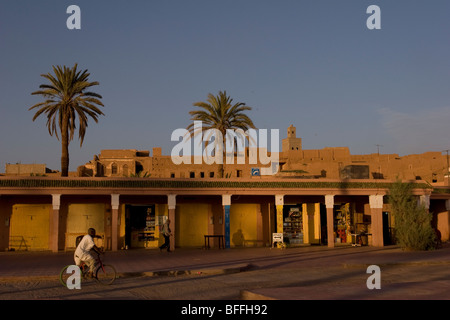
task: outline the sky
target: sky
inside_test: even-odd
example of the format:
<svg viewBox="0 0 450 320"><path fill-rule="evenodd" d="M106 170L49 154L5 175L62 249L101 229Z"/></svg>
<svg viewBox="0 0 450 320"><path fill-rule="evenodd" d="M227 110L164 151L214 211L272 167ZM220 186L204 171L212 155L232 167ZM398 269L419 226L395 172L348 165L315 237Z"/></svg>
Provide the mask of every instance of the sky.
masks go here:
<svg viewBox="0 0 450 320"><path fill-rule="evenodd" d="M89 121L84 143L81 148L77 137L70 143L70 170L74 171L105 149L125 149L150 150L159 146L167 156L178 142L170 141L173 130L187 127L191 122L189 111L198 109L192 103L206 100L208 95L224 91L236 102L242 102L253 108L248 113L258 129L279 129L280 139L286 138L288 126L294 125L305 149L320 149L328 147L349 147L351 154L367 154L376 153L405 155L450 149L450 0L369 0L144 0L118 1L0 0L0 172L4 172L5 163L45 163L49 169L60 170L61 145L55 136L49 136L45 115L32 121L35 111L28 111L31 106L43 101L42 97L30 94L48 81L40 75L52 72L52 66L78 64L79 69L90 71L90 80L100 82L92 90L102 95L103 113L98 122ZM80 7L80 29L69 29L66 24L73 14L65 12L71 4ZM380 7L380 29L368 29L367 20L371 21L373 12L366 11L371 4Z"/></svg>

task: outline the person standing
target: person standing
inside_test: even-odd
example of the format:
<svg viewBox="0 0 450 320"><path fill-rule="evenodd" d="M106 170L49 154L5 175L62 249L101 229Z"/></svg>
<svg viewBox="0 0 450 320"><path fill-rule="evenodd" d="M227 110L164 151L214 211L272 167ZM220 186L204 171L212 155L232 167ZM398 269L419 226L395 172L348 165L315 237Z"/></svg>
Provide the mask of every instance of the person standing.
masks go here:
<svg viewBox="0 0 450 320"><path fill-rule="evenodd" d="M161 233L164 237L165 241L164 244L159 247L160 251L161 251L166 248L167 248L167 252L171 252L170 247L170 235L171 237L170 221L168 218L163 225L162 228Z"/></svg>

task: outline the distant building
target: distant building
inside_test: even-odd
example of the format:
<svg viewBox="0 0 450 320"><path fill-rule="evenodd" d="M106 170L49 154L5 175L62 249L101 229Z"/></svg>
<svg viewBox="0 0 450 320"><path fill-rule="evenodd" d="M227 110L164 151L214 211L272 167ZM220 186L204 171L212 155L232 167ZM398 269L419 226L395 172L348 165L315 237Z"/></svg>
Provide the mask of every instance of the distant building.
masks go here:
<svg viewBox="0 0 450 320"><path fill-rule="evenodd" d="M5 166L5 175L12 176L16 175L17 176L42 176L54 173L56 173L56 172L47 168L45 164L23 164L19 163L15 164L11 164L7 163Z"/></svg>
<svg viewBox="0 0 450 320"><path fill-rule="evenodd" d="M444 177L448 172L446 156L439 152L428 152L421 154L402 156L395 154L385 154L351 155L348 147L329 147L321 149L303 150L302 145L302 139L296 136L296 129L292 124L287 130L287 137L281 141L282 149L279 155L279 169L276 175L278 177L300 178L357 179L388 179L423 180L433 183L441 183L445 181ZM91 161L79 167L76 175L87 177L128 177L143 174L156 178L217 178L218 165L196 164L187 164L177 165L172 162L170 155L162 155L161 148L153 148L152 155L147 151L129 149L119 150L104 150ZM254 177L257 168L268 167L268 165L254 164L237 164L236 160L234 164L224 164L225 177L232 178L249 178Z"/></svg>
<svg viewBox="0 0 450 320"><path fill-rule="evenodd" d="M195 164L174 164L170 155L162 155L161 148L153 148L152 152L131 149L119 150L105 150L67 177L58 177L59 173L50 172L44 165L7 165L5 177L0 178L0 250L74 250L76 236L85 234L89 227L95 228L98 234L104 236L99 245L113 251L128 248L141 248L156 249L164 242L158 228L167 219L171 219L171 228L174 235L170 247L206 247L206 239L213 236L211 246L220 247L219 238L224 240L225 247L256 246L274 246L274 235L282 235L283 242L291 246L304 245L369 245L378 247L395 243L395 220L388 201L389 188L396 179L412 182L414 195L432 215L432 227L440 231L443 241L450 241L450 188L447 157L438 152L429 152L417 155L400 156L396 154L351 155L347 146L310 150L303 150L302 139L296 137L296 128L291 125L288 129L287 138L282 141L275 174L269 176L263 163L224 164L224 179L217 179L219 165Z"/></svg>

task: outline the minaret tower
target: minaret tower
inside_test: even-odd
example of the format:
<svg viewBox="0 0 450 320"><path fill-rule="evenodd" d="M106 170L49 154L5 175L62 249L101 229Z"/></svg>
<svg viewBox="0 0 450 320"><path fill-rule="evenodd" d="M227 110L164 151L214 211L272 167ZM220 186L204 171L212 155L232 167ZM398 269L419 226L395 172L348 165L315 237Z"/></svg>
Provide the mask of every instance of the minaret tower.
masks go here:
<svg viewBox="0 0 450 320"><path fill-rule="evenodd" d="M301 151L302 149L302 139L296 137L296 127L295 127L291 124L287 130L287 138L282 140L282 152L293 151Z"/></svg>

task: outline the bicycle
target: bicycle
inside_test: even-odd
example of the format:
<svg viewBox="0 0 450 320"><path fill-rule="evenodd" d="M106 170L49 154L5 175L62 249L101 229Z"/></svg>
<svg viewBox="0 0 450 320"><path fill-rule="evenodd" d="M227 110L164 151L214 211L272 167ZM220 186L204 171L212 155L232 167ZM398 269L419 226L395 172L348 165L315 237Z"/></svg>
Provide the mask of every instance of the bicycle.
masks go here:
<svg viewBox="0 0 450 320"><path fill-rule="evenodd" d="M115 281L116 277L116 271L114 266L108 264L104 264L100 258L100 254L97 254L96 262L97 266L93 274L93 278L99 283L105 285L111 285ZM68 278L73 274L71 273L67 273L67 268L72 265L67 265L62 269L60 273L59 278L63 286L67 287L67 282ZM80 268L81 280L85 280L89 278L89 268L83 261L79 267Z"/></svg>

